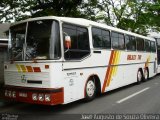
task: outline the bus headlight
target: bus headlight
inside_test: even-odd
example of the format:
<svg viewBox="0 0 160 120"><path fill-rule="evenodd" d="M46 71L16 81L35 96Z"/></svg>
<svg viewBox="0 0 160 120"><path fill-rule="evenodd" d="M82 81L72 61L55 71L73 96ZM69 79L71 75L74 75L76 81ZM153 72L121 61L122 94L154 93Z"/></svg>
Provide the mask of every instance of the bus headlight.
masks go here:
<svg viewBox="0 0 160 120"><path fill-rule="evenodd" d="M39 94L38 98L40 102L41 101L44 101L44 94Z"/></svg>
<svg viewBox="0 0 160 120"><path fill-rule="evenodd" d="M36 101L37 100L38 100L37 94L35 93L33 93L32 96L32 100Z"/></svg>
<svg viewBox="0 0 160 120"><path fill-rule="evenodd" d="M50 100L51 102L51 98L50 94L45 94L45 101L49 102Z"/></svg>

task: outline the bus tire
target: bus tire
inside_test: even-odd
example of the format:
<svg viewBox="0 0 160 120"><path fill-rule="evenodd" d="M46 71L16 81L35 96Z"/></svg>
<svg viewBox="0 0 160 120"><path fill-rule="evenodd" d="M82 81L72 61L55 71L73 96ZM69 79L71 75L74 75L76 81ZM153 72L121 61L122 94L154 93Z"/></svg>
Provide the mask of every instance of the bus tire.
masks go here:
<svg viewBox="0 0 160 120"><path fill-rule="evenodd" d="M144 81L148 80L149 78L149 72L148 68L145 68L144 77Z"/></svg>
<svg viewBox="0 0 160 120"><path fill-rule="evenodd" d="M143 74L141 69L139 69L137 73L137 84L140 84L143 80Z"/></svg>
<svg viewBox="0 0 160 120"><path fill-rule="evenodd" d="M96 95L96 87L95 83L93 79L89 79L86 84L85 91L85 99L86 101L90 101L94 99Z"/></svg>

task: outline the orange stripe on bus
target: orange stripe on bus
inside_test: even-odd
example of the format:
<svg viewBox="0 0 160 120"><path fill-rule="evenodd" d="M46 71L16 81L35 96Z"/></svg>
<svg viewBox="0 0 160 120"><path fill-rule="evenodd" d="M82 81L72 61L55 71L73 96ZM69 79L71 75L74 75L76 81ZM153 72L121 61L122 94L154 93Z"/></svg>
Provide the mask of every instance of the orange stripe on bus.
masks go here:
<svg viewBox="0 0 160 120"><path fill-rule="evenodd" d="M33 70L31 66L26 66L28 72L33 72Z"/></svg>
<svg viewBox="0 0 160 120"><path fill-rule="evenodd" d="M114 56L114 50L112 50L110 57L109 63L108 64L108 68L107 69L105 78L102 90L102 92L104 92L106 87L107 82L110 72L112 61L112 60Z"/></svg>
<svg viewBox="0 0 160 120"><path fill-rule="evenodd" d="M113 68L115 67L111 67L110 72L110 74L108 78L106 87L108 87L110 83L113 73Z"/></svg>
<svg viewBox="0 0 160 120"><path fill-rule="evenodd" d="M114 72L115 66L112 66L110 70L110 73L107 84L107 88L109 86L112 78L114 74ZM115 65L116 61L117 55L118 52L116 50L112 61L112 65Z"/></svg>
<svg viewBox="0 0 160 120"><path fill-rule="evenodd" d="M108 66L105 78L102 90L102 92L105 92L105 88L109 86L113 76L115 76L117 74L117 70L118 66L115 66L119 63L120 59L120 51L112 51L111 54Z"/></svg>

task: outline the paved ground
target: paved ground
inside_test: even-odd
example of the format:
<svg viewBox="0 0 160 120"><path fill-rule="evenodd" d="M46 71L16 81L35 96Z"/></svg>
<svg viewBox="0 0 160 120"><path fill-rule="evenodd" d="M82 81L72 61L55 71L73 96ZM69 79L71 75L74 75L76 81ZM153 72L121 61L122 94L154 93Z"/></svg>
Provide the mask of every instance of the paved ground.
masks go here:
<svg viewBox="0 0 160 120"><path fill-rule="evenodd" d="M55 120L64 118L67 119L75 119L75 117L79 119L84 119L84 114L105 114L105 115L116 114L160 114L160 75L157 76L139 85L134 84L115 90L102 95L98 97L93 101L86 103L81 100L76 102L65 105L51 106L35 105L23 103L10 103L2 101L0 103L0 113L8 113L14 115L20 114L19 115L19 117L24 120L24 119L47 120ZM92 115L91 116L87 116L87 120L88 119L95 117ZM1 115L5 116L7 115L3 114ZM123 119L125 119L125 116L123 116ZM74 114L79 114L77 115ZM122 116L117 116L120 117Z"/></svg>

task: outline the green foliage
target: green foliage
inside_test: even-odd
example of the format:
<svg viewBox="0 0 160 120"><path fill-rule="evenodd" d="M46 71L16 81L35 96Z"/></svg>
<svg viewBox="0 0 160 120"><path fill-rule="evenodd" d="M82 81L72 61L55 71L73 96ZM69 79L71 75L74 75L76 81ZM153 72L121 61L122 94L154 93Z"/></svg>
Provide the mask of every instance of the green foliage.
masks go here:
<svg viewBox="0 0 160 120"><path fill-rule="evenodd" d="M160 13L160 0L101 0L103 1L102 8L104 8L103 11L105 12L103 20L109 25L111 25L122 29L127 30L141 34L146 35L147 35L149 29L155 29L159 31L160 27L160 21L159 23Z"/></svg>
<svg viewBox="0 0 160 120"><path fill-rule="evenodd" d="M12 21L10 20L18 21L31 17L37 17L53 15L56 16L61 16L78 17L83 17L83 16L80 11L77 7L81 5L82 1L83 0L2 0L0 6L0 17L1 21Z"/></svg>

